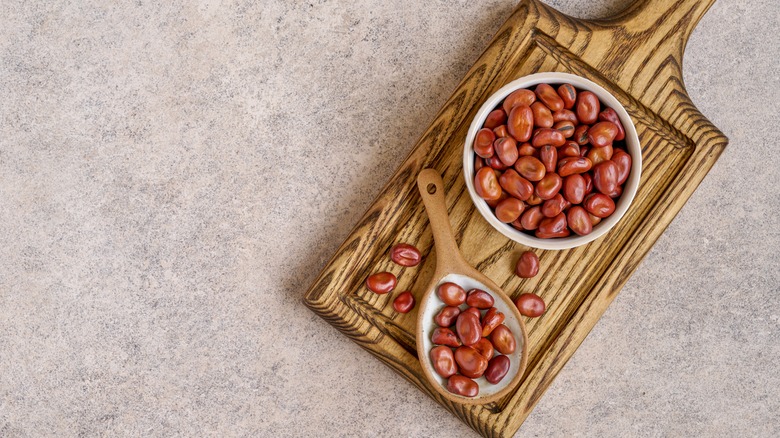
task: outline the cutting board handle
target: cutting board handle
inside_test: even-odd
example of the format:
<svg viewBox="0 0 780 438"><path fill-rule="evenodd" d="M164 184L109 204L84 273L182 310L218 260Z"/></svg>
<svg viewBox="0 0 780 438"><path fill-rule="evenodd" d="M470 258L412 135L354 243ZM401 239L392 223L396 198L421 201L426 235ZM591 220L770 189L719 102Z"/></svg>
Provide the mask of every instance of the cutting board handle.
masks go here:
<svg viewBox="0 0 780 438"><path fill-rule="evenodd" d="M681 41L680 54L684 48L687 41L699 21L716 0L638 0L632 5L608 20L620 25L633 34L641 34L647 31L652 36L662 35L665 39ZM670 31L661 33L656 31L659 26L668 26Z"/></svg>

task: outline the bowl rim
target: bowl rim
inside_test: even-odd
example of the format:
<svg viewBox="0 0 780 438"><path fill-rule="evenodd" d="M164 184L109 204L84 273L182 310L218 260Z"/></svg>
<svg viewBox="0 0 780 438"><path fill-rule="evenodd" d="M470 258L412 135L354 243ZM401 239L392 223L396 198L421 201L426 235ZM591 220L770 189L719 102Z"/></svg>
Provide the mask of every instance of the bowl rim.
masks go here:
<svg viewBox="0 0 780 438"><path fill-rule="evenodd" d="M642 158L641 147L634 123L622 104L609 92L599 85L583 77L563 72L545 72L528 75L514 80L499 89L488 98L477 112L471 123L465 140L463 154L463 174L469 194L475 206L482 216L492 227L511 240L533 248L558 250L574 248L592 242L610 231L622 218L632 203L637 191L641 176ZM512 92L522 88L527 88L541 83L570 83L580 89L593 92L603 104L614 109L623 125L626 135L626 148L632 159L632 165L629 177L624 186L624 191L616 204L615 212L595 226L590 234L583 236L575 235L563 238L541 239L524 233L497 219L485 201L477 195L474 186L474 154L472 145L477 133L482 126L489 113L507 96Z"/></svg>

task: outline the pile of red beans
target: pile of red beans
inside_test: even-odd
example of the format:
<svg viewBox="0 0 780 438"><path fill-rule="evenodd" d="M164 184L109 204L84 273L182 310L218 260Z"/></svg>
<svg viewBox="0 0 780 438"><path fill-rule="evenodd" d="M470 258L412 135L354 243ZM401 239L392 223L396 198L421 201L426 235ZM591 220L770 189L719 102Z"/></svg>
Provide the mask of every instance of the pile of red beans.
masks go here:
<svg viewBox="0 0 780 438"><path fill-rule="evenodd" d="M505 315L494 307L494 297L487 292L479 289L472 289L467 292L460 286L450 281L438 285L436 292L438 297L445 305L434 318L437 325L432 334L433 347L430 353L432 364L436 373L447 380L446 388L452 393L467 397L476 397L479 392L479 384L473 380L483 376L489 383L498 384L507 374L510 367L510 360L507 355L514 353L517 347L517 342L511 330L504 324Z"/></svg>
<svg viewBox="0 0 780 438"><path fill-rule="evenodd" d="M630 172L632 160L625 146L625 129L613 108L603 107L595 93L576 89L572 84L563 84L555 88L548 84L538 84L534 90L524 89L516 90L488 115L484 124L475 137L473 148L476 155L474 184L477 194L486 201L500 221L540 238L553 238L590 234L595 225L615 211L615 199L619 198Z"/></svg>
<svg viewBox="0 0 780 438"><path fill-rule="evenodd" d="M420 251L415 247L411 245L403 243L398 243L391 248L390 255L391 260L398 265L404 267L413 267L418 265L422 259ZM393 291L397 284L397 278L392 272L380 272L370 275L366 280L366 287L374 293L382 295ZM416 302L411 291L404 291L397 295L393 302L393 307L395 311L405 314L411 311L414 307Z"/></svg>

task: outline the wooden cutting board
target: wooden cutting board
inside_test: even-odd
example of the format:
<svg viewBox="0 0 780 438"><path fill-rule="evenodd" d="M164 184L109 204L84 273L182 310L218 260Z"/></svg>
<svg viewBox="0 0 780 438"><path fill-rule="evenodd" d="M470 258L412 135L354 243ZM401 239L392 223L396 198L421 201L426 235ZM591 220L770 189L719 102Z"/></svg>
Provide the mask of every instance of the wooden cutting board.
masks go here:
<svg viewBox="0 0 780 438"><path fill-rule="evenodd" d="M612 18L591 21L569 17L535 0L523 0L509 17L411 152L305 295L307 306L486 437L513 435L642 260L727 146L727 138L697 110L685 92L681 69L684 48L691 31L715 0L642 0ZM462 174L462 149L468 126L480 106L498 88L519 77L541 71L562 71L584 76L613 93L631 115L641 140L644 166L638 194L625 216L609 234L583 247L562 251L533 250L540 256L541 272L533 279L521 279L513 274L513 266L524 247L495 232L475 209L466 190ZM432 234L414 182L419 170L432 166L444 175L450 218L460 246L468 261L514 297L525 291L534 291L545 299L549 309L542 318L526 320L529 336L529 364L517 389L497 403L467 407L444 399L428 385L417 359L414 336L417 311L402 315L392 309L392 301L399 291L410 289L419 300L433 272ZM426 260L416 268L402 268L389 261L389 248L398 241L413 244L421 250ZM398 274L399 282L395 293L377 296L362 285L369 274L387 270Z"/></svg>

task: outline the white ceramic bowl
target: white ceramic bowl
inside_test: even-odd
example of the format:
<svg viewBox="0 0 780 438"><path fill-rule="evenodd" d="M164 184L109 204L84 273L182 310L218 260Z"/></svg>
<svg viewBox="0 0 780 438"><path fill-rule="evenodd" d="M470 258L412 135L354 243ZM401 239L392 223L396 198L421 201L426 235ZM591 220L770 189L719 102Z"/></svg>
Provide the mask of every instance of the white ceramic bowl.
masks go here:
<svg viewBox="0 0 780 438"><path fill-rule="evenodd" d="M464 146L463 159L464 176L469 193L480 214L498 231L507 237L519 243L533 248L559 250L573 248L590 242L607 233L622 217L628 209L635 196L639 184L642 165L641 149L635 127L630 117L624 108L612 94L590 80L571 74L555 72L533 74L517 79L502 87L487 100L477 113L469 128ZM474 186L474 168L475 154L472 147L476 134L483 125L488 114L513 91L534 86L541 83L555 84L570 83L578 89L593 92L603 104L615 110L625 130L625 143L632 160L632 167L622 194L616 203L616 208L613 214L596 225L591 233L584 236L572 235L564 238L542 239L520 231L505 223L500 222L485 201L477 195Z"/></svg>

